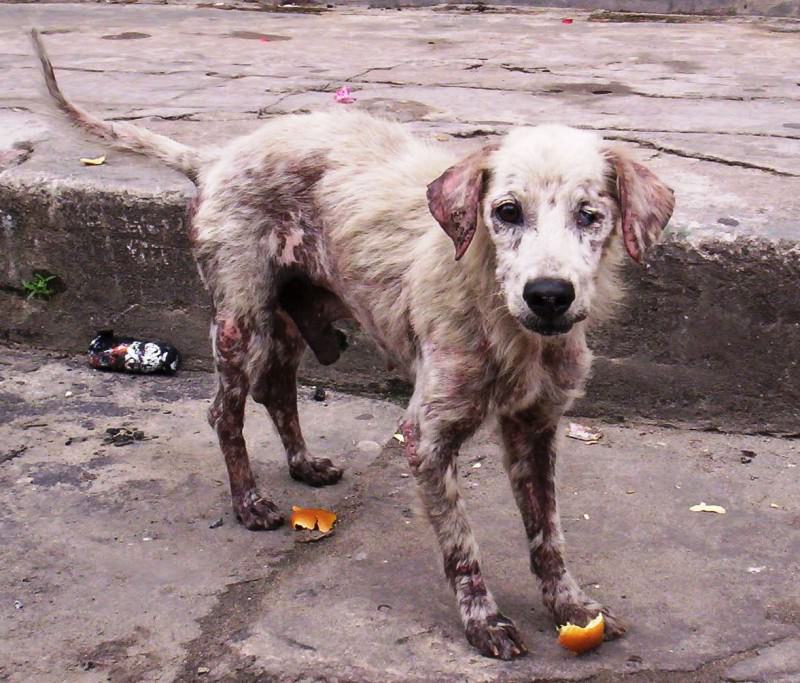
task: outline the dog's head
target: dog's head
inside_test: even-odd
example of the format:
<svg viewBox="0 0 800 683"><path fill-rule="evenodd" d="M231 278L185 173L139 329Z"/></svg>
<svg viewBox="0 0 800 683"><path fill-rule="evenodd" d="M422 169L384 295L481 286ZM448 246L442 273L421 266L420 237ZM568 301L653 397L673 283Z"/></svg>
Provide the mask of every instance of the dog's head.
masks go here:
<svg viewBox="0 0 800 683"><path fill-rule="evenodd" d="M430 211L455 244L456 260L464 256L477 230L485 229L494 245L498 283L510 313L524 328L543 335L563 334L591 314L600 278L614 248L613 240L620 240L631 257L640 263L646 250L656 242L672 213L674 202L672 191L647 169L611 147L593 133L556 125L516 129L499 146L487 146L449 169L427 187Z"/></svg>

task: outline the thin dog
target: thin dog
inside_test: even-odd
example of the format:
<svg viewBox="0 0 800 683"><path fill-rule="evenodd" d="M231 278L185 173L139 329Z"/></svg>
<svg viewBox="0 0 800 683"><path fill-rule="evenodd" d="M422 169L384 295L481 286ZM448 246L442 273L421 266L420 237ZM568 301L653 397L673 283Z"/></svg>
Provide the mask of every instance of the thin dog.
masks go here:
<svg viewBox="0 0 800 683"><path fill-rule="evenodd" d="M673 212L673 193L653 173L592 133L557 125L518 128L463 159L414 137L402 126L357 112L282 116L219 149L197 150L131 124L105 122L68 101L59 89L37 32L31 33L51 98L73 123L116 146L153 157L189 176L198 188L187 220L194 256L213 303L212 341L219 388L208 415L226 462L235 514L248 529L274 529L284 521L278 507L256 487L242 432L247 394L266 407L285 449L291 476L316 487L336 483L343 474L329 459L311 457L298 424L296 369L307 344L322 363L335 362L343 344L332 322L353 317L397 367L405 369L415 388L402 423L407 458L443 553L445 573L455 593L468 641L484 655L508 659L524 654L526 648L515 626L499 609L482 576L477 547L459 490L455 463L461 445L488 419L500 426L506 471L528 535L531 568L541 582L544 603L557 623L586 624L602 610L608 639L623 634L626 626L606 608L585 594L565 566L554 478L559 417L582 390L593 358L586 344L586 327L608 316L620 292L616 274L625 252L638 262L657 239Z"/></svg>

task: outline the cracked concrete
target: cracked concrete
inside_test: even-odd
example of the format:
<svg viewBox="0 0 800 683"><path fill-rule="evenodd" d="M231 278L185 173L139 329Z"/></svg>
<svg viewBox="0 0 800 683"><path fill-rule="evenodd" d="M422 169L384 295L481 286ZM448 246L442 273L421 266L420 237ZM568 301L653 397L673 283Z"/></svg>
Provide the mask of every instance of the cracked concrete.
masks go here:
<svg viewBox="0 0 800 683"><path fill-rule="evenodd" d="M572 25L561 23L566 12L502 7L479 12L450 7L396 11L346 7L308 12L244 11L262 6L231 3L218 9L186 2L165 5L0 4L0 34L7 49L0 56L0 151L0 202L3 246L0 250L0 329L7 340L79 351L96 329L112 325L137 334L174 338L193 368L208 363L207 308L182 232L183 208L193 188L186 179L147 160L112 151L103 167L83 168L76 159L109 151L68 129L50 128L55 120L43 109L25 32L33 24L42 28L64 89L72 98L109 119L134 121L192 144L208 144L253 130L265 117L336 107L331 93L346 82L356 90L354 106L401 120L430 141L466 151L515 125L555 120L596 131L631 148L674 187L678 200L670 231L648 270L626 270L631 295L617 325L598 334L593 343L601 358L584 411L682 419L720 427L730 420L753 431L796 432L800 399L800 294L798 237L800 141L797 22L789 19L680 17L673 23L569 10ZM356 332L352 348L331 371L307 364L304 376L371 393L397 393L397 378L384 380L382 360ZM27 300L14 293L36 269L57 273L67 289L50 301ZM32 153L21 155L13 145L32 145Z"/></svg>
<svg viewBox="0 0 800 683"><path fill-rule="evenodd" d="M796 682L800 677L800 498L800 440L680 429L670 425L592 421L604 434L599 445L567 440L561 445L559 497L570 565L580 584L630 622L628 636L578 658L559 648L528 568L523 530L502 471L497 438L484 430L461 452L459 478L482 550L486 578L503 610L518 623L532 654L509 664L479 657L466 645L432 534L421 511L400 445L391 438L402 410L394 404L329 392L325 402L312 401L310 388L301 389L300 413L310 447L345 464L345 479L335 487L314 490L290 480L277 439L258 405L248 407L246 434L261 487L287 512L291 504L328 507L340 515L334 535L316 543L299 543L290 529L255 534L236 524L231 515L223 463L204 417L214 380L206 373L181 372L175 377L143 377L94 371L84 359L2 349L0 376L0 558L5 573L0 592L0 679L10 683L63 681L414 682L632 681L642 683ZM145 439L120 447L105 443L106 429L123 426L143 430ZM692 513L688 507L701 501L724 505L727 514Z"/></svg>

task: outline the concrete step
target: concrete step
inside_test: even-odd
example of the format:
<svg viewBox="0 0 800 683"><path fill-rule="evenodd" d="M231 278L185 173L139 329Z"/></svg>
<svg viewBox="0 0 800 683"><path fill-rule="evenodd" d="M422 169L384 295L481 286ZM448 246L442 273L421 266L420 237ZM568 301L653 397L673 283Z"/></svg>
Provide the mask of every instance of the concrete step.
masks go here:
<svg viewBox="0 0 800 683"><path fill-rule="evenodd" d="M466 151L516 125L556 120L597 130L631 148L676 189L677 207L670 230L648 269L627 268L628 300L615 322L593 336L598 359L586 401L577 408L584 413L686 420L712 428L746 424L751 431L797 433L800 400L800 249L798 245L800 125L796 112L800 91L794 68L800 54L793 21L770 19L703 22L701 30L686 24L596 22L588 12L574 11L574 24L561 24L562 11L515 12L513 21L470 12L418 10L391 13L354 8L317 14L229 11L180 5L159 6L35 5L0 5L0 34L10 49L0 57L0 214L0 330L7 341L82 352L97 328L113 327L121 332L172 340L183 352L189 368L208 368L207 301L191 261L183 225L184 208L194 188L184 178L143 159L110 151L68 129L51 128L57 121L43 110L25 29L35 24L42 27L63 87L72 98L105 117L132 120L191 144L215 143L255 128L265 116L350 105L404 121L420 135ZM403 384L386 370L369 342L354 331L351 348L332 369L306 363L303 378L362 393L402 396ZM56 294L48 300L27 299L21 285L37 273L54 274ZM357 91L354 105L333 104L331 92L346 82ZM106 165L84 168L77 159L107 153Z"/></svg>

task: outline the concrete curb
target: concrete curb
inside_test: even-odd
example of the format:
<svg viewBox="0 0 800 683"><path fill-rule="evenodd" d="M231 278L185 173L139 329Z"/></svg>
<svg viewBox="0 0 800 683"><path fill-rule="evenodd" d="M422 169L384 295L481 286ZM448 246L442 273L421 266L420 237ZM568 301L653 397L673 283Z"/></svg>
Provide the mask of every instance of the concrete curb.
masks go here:
<svg viewBox="0 0 800 683"><path fill-rule="evenodd" d="M678 17L669 18L670 15L688 15L718 17L751 16L786 17L800 17L800 2L795 0L595 0L503 0L491 4L526 8L546 8L597 10L600 21L605 13L613 22L615 13L651 15L663 15L666 21L680 21ZM377 8L452 6L479 7L488 5L481 0L474 2L444 2L438 0L340 0L332 4L339 6L367 6ZM632 21L629 15L625 20Z"/></svg>
<svg viewBox="0 0 800 683"><path fill-rule="evenodd" d="M800 248L790 241L708 239L695 244L674 235L658 248L647 270L631 266L625 272L629 297L616 321L593 334L592 345L598 356L586 397L575 409L582 414L626 417L635 415L660 420L687 420L717 429L732 425L758 432L797 433L800 420L800 370L796 348L800 321ZM6 341L82 354L95 330L108 327L146 337L165 338L181 348L187 369L210 369L207 330L209 312L206 296L195 270L183 226L186 198L175 193L143 195L41 185L0 182L0 220L3 228L4 280L0 294L0 328ZM400 377L387 372L382 359L367 338L351 328L351 346L337 365L324 368L308 357L303 368L302 379L361 394L404 398L408 389ZM28 299L10 281L30 278L34 272L57 272L61 291L48 300Z"/></svg>

